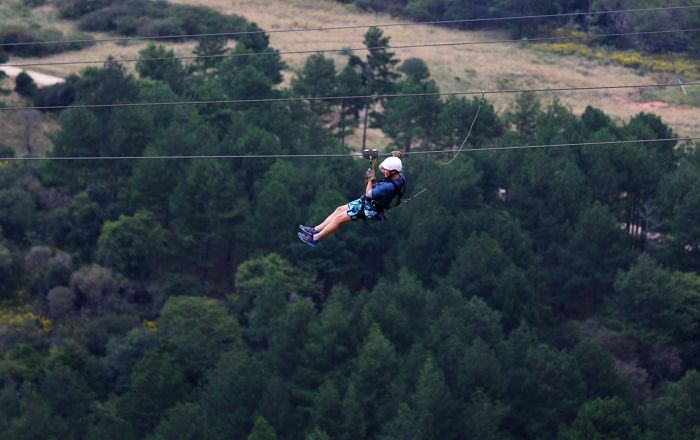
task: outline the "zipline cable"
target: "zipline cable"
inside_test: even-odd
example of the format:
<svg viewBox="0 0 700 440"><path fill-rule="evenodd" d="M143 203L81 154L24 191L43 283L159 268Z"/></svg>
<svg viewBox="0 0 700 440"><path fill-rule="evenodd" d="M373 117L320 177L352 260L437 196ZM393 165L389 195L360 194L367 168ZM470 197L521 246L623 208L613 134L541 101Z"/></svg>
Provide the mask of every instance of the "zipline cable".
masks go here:
<svg viewBox="0 0 700 440"><path fill-rule="evenodd" d="M480 100L476 111L469 128L468 132L466 136L461 143L459 147L452 158L448 161L440 164L441 170L452 163L458 156L469 139L473 130L473 128L479 116L482 107L485 101L485 92L482 91L481 99ZM433 178L429 183L425 185L423 189L413 194L409 197L402 201L403 205L409 202L416 197L427 191L433 184L437 182L439 177L436 173Z"/></svg>
<svg viewBox="0 0 700 440"><path fill-rule="evenodd" d="M2 64L0 66L21 68L26 67L71 65L102 64L109 62L125 63L130 62L148 62L174 60L189 60L216 59L261 56L326 53L335 52L343 53L348 52L382 50L391 50L434 47L450 47L474 45L541 42L554 41L565 41L634 36L655 35L675 33L686 33L699 32L700 28L628 32L602 34L544 37L538 37L522 39L507 39L434 43L424 43L388 46L323 49L312 49L285 51L277 51L221 54L142 58L108 59L77 61L40 62Z"/></svg>
<svg viewBox="0 0 700 440"><path fill-rule="evenodd" d="M212 33L200 33L151 36L114 37L95 39L80 39L24 42L12 43L0 43L0 47L19 46L88 43L96 43L118 41L143 40L178 39L206 37L231 37L243 35L302 32L349 30L356 29L400 27L427 25L496 22L505 22L509 21L584 16L594 16L621 13L656 12L679 10L690 10L700 8L700 5L692 5L682 6L674 6L596 11L577 12L554 14L528 15L501 17L480 18L414 22L390 23L383 23L364 25L351 25L328 27L301 28L259 30Z"/></svg>
<svg viewBox="0 0 700 440"><path fill-rule="evenodd" d="M433 92L393 94L355 95L312 97L259 98L253 99L206 100L196 101L168 101L98 104L78 104L63 106L20 106L0 107L0 111L35 110L91 109L129 107L158 106L202 105L282 102L313 101L325 101L359 99L376 99L409 97L448 96L465 96L486 94L487 95L527 93L525 92L542 93L573 92L580 91L657 88L663 87L694 86L700 85L700 81L690 81L681 83L676 82L664 83L636 84L620 85L544 88L517 89L474 91Z"/></svg>
<svg viewBox="0 0 700 440"><path fill-rule="evenodd" d="M209 159L293 159L300 158L304 159L311 158L358 158L363 157L362 153L354 153L336 154L259 154L237 155L172 155L150 156L66 156L44 157L0 157L0 161L104 161L127 160L186 160ZM463 149L462 152L483 152L488 151L545 148L570 147L580 147L622 144L642 144L664 142L672 142L700 140L700 137L676 137L674 138L603 141L576 143L547 144L531 145L501 146ZM454 149L449 150L439 150L417 151L402 154L409 156L414 155L447 154L454 153ZM390 156L390 153L382 153L381 156Z"/></svg>
<svg viewBox="0 0 700 440"><path fill-rule="evenodd" d="M700 140L700 136L691 136L687 137L681 137L657 139L626 140L606 141L601 141L574 143L544 144L534 145L504 146L472 148L463 150L465 152L497 151L506 150L531 149L543 148L574 147L582 147L621 144L648 143L689 141ZM454 150L425 150L423 151L415 151L402 154L406 155L418 155L445 154L454 153Z"/></svg>
<svg viewBox="0 0 700 440"><path fill-rule="evenodd" d="M600 141L596 142L570 143L531 145L488 147L467 149L466 151L478 152L483 151L494 151L531 149L548 148L580 147L642 143L648 143L678 141L684 141L699 140L700 137L686 137L682 138L653 139L637 140ZM416 197L424 193L438 181L437 175L426 184L424 188L403 201L403 203L407 203ZM453 150L428 150L406 153L403 155L412 155L445 154L453 152ZM452 160L442 165L442 168L453 161L462 150L461 146ZM469 132L462 145L463 146L471 133L471 127ZM478 116L478 111L472 123L472 127Z"/></svg>

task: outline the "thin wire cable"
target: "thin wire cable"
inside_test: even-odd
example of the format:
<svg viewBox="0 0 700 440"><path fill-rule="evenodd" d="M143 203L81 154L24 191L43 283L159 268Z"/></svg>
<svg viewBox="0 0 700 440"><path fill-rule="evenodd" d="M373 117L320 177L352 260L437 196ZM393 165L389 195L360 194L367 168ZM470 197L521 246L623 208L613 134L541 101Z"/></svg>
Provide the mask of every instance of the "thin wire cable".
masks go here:
<svg viewBox="0 0 700 440"><path fill-rule="evenodd" d="M610 141L596 142L578 143L556 144L549 144L522 146L496 147L472 148L464 151L478 151L501 150L527 149L536 148L567 147L578 146L578 147L598 145L640 143L643 141L628 140L623 141ZM425 185L423 189L403 200L403 204L405 204L429 190L439 179L438 174ZM472 128L470 127L469 132L462 144L454 156L449 162L441 164L441 171L447 165L454 161L461 151L468 138L471 133ZM674 141L683 140L687 141L691 139L700 139L700 138L674 138L672 139L666 139L644 140L645 143L668 141ZM410 154L429 154L452 153L453 150L436 150L431 151L421 151ZM478 116L478 109L476 116L471 127Z"/></svg>
<svg viewBox="0 0 700 440"><path fill-rule="evenodd" d="M680 83L676 82L666 83L639 84L600 86L542 88L472 91L434 92L393 94L357 95L314 97L297 97L218 100L182 101L143 102L129 103L95 104L77 104L65 106L28 106L0 107L0 111L35 110L89 109L129 107L158 106L203 105L231 104L279 102L312 101L324 101L358 99L377 99L407 97L452 96L464 96L485 94L487 95L523 93L527 92L540 93L570 92L581 91L626 89L639 88L637 89L650 88L688 86L695 86L700 85L700 80Z"/></svg>
<svg viewBox="0 0 700 440"><path fill-rule="evenodd" d="M508 150L531 149L563 147L578 147L595 146L617 144L646 143L677 141L687 141L700 139L700 137L685 137L683 138L651 139L641 140L606 141L578 143L550 144L515 146L487 147L479 148L471 148L463 151L470 152L488 151L499 150ZM402 204L406 204L427 191L439 180L439 176L435 175L421 190L402 201ZM455 152L454 150L427 150L408 153L403 153L407 155L447 154ZM441 164L441 171L447 165L453 161L462 150L461 146L460 148L451 160L445 164ZM471 132L471 127L469 133L462 144L463 147Z"/></svg>
<svg viewBox="0 0 700 440"><path fill-rule="evenodd" d="M482 107L485 101L485 93L482 91L481 99L471 123L467 134L460 145L457 151L449 161L440 164L440 170L442 170L453 162L457 158L470 137L474 126L479 116ZM432 179L425 185L423 189L413 194L404 200L401 201L405 204L424 193L438 181L440 176L436 173Z"/></svg>
<svg viewBox="0 0 700 440"><path fill-rule="evenodd" d="M72 65L103 64L107 62L117 62L121 63L134 62L148 62L172 60L190 60L236 58L241 57L266 56L301 54L309 54L339 52L348 52L382 50L398 50L414 48L439 47L515 43L526 43L552 41L566 41L633 36L654 35L674 33L686 33L699 32L700 28L629 32L604 34L546 37L539 37L524 39L509 39L431 43L424 43L388 46L324 49L311 49L288 51L278 51L239 53L231 53L211 55L199 55L143 58L108 59L77 61L41 62L4 64L2 66L19 68L24 67L51 66Z"/></svg>
<svg viewBox="0 0 700 440"><path fill-rule="evenodd" d="M46 157L23 157L9 158L11 157L0 158L0 161L84 161L127 160L186 160L209 159L265 159L284 158L288 159L299 158L341 158L362 157L362 153L346 153L344 154L261 154L239 155L174 155L152 156L68 156Z"/></svg>
<svg viewBox="0 0 700 440"><path fill-rule="evenodd" d="M657 139L625 140L588 142L576 143L544 144L536 145L505 146L487 147L473 148L462 150L465 152L475 152L501 150L533 149L540 148L569 147L582 147L619 144L652 143L677 141L687 141L700 140L700 136L691 136L689 137L681 137ZM423 151L414 151L407 153L403 155L419 155L444 154L453 153L455 150L425 150Z"/></svg>
<svg viewBox="0 0 700 440"><path fill-rule="evenodd" d="M581 16L593 16L620 13L655 12L674 10L687 10L700 8L700 5L689 5L687 6L676 6L645 8L626 9L603 11L577 12L554 14L530 15L482 18L396 23L383 23L364 25L352 25L328 27L280 29L210 33L177 34L173 35L153 36L114 37L95 39L82 39L8 43L1 43L0 47L15 46L42 45L86 43L95 43L117 41L175 39L206 37L231 37L251 34L328 31L359 29L364 29L372 27L384 28L395 27L404 27L424 25L435 25L469 23L496 22L550 18L557 18Z"/></svg>
<svg viewBox="0 0 700 440"><path fill-rule="evenodd" d="M485 91L482 91L481 98L478 105L477 110L470 126L467 134L453 158L448 161L442 164L443 167L448 165L454 161L462 150L464 146L467 142L471 135L474 126L478 118L481 109L485 101Z"/></svg>
<svg viewBox="0 0 700 440"><path fill-rule="evenodd" d="M44 157L0 157L0 161L99 161L122 160L186 160L209 159L269 159L280 158L293 159L300 158L304 159L311 158L362 158L362 153L354 153L340 154L260 154L238 155L173 155L151 156L66 156ZM575 143L549 144L489 147L464 149L463 152L476 152L502 150L565 147L583 147L601 145L624 144L639 144L678 141L685 141L700 140L700 137L678 137L674 138L629 140L608 141ZM450 150L438 150L416 151L402 154L409 156L414 155L445 154L454 153L454 149ZM392 153L383 153L379 156L390 156Z"/></svg>

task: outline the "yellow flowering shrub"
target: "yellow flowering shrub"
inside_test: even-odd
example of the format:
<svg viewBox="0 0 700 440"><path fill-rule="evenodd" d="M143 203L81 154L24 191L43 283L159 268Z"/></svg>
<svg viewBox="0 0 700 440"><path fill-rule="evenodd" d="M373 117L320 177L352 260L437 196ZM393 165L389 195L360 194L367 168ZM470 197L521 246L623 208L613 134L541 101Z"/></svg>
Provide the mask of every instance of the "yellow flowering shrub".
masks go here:
<svg viewBox="0 0 700 440"><path fill-rule="evenodd" d="M589 57L592 55L592 50L587 46L583 44L572 42L557 42L559 43L544 44L538 45L550 52L562 55L576 55L580 56Z"/></svg>
<svg viewBox="0 0 700 440"><path fill-rule="evenodd" d="M47 335L51 332L52 322L49 318L37 314L29 310L27 306L19 309L10 309L0 308L0 331L15 331L19 330L24 331L29 331L36 335Z"/></svg>
<svg viewBox="0 0 700 440"><path fill-rule="evenodd" d="M637 68L642 66L642 57L638 53L628 52L613 52L609 54L610 60L618 64L622 65L626 67L630 67Z"/></svg>
<svg viewBox="0 0 700 440"><path fill-rule="evenodd" d="M638 51L631 50L627 51L611 51L598 49L596 50L589 47L584 44L576 42L558 42L554 43L539 43L533 45L536 49L560 55L574 55L597 60L603 62L609 62L627 67L657 72L670 73L675 73L685 77L695 77L700 74L700 67L699 63L685 59L679 59L673 60L666 56L646 55Z"/></svg>

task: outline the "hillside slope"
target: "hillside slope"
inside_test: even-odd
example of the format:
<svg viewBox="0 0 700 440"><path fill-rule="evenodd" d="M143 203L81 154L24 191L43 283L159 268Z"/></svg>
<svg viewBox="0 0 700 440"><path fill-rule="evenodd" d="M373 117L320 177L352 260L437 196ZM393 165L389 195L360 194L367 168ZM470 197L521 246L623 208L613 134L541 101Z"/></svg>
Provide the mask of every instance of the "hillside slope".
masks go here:
<svg viewBox="0 0 700 440"><path fill-rule="evenodd" d="M419 57L425 60L442 91L489 90L518 88L575 87L622 84L638 84L658 82L674 82L675 78L662 75L645 75L630 69L572 57L559 57L521 48L518 44L489 44L481 45L404 49L396 51L399 58ZM306 28L400 22L386 15L365 13L330 0L172 0L172 2L210 6L222 12L239 14L267 29ZM656 112L681 135L700 136L700 109L692 106L670 104L658 101L646 102L639 90L560 93L556 95L578 112L590 104L624 120L641 111ZM272 46L282 51L356 47L362 47L362 36L366 29L322 32L270 33ZM393 45L434 42L481 41L509 37L496 32L477 31L469 32L422 25L418 26L384 28L385 34L390 36ZM308 55L285 55L291 68L299 68ZM502 108L512 99L512 95L500 95L489 98ZM345 57L335 56L344 61ZM543 94L544 99L552 98Z"/></svg>
<svg viewBox="0 0 700 440"><path fill-rule="evenodd" d="M671 83L677 80L671 75L646 74L627 68L575 57L563 57L532 50L520 44L508 43L403 49L396 51L397 57L402 60L412 57L422 58L429 66L433 77L443 91L471 91L528 88L573 87L591 87L603 85L658 83ZM268 30L295 28L310 28L399 22L386 15L366 13L331 0L171 0L176 3L213 7L223 13L241 15ZM679 105L657 100L650 101L640 89L608 91L566 92L555 94L579 113L588 105L594 106L623 121L642 111L653 112L660 115L679 135L700 136L700 108L688 105ZM353 48L362 47L362 37L367 28L349 30L279 33L270 33L272 46L282 51ZM466 41L481 41L508 38L505 34L492 31L462 31L422 25L406 27L391 27L383 29L391 38L391 45L419 43ZM132 41L127 43L103 43L79 52L68 52L44 58L14 59L19 62L53 62L102 60L110 55L116 58L134 58L147 43ZM80 71L86 65L58 65L46 67L31 67L34 70L64 77L70 73ZM309 53L283 56L291 68L286 74L288 80L308 57ZM179 55L191 55L195 42L181 44L167 44ZM500 110L513 99L512 93L488 97ZM347 55L326 53L337 60L336 67L340 68L346 61ZM73 23L57 20L58 28L74 31ZM553 99L554 95L542 93L541 97L545 100ZM94 33L97 38L106 34ZM133 63L126 64L133 70Z"/></svg>

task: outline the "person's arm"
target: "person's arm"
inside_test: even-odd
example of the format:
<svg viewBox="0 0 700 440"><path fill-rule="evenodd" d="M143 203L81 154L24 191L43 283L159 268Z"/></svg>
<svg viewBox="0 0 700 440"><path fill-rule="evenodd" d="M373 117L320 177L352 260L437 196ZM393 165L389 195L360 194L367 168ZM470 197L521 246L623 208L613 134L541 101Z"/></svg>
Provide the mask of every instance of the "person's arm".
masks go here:
<svg viewBox="0 0 700 440"><path fill-rule="evenodd" d="M366 197L371 198L372 196L372 192L374 180L368 180L365 193Z"/></svg>
<svg viewBox="0 0 700 440"><path fill-rule="evenodd" d="M372 194L373 185L375 178L375 173L374 171L371 167L367 170L366 175L366 182L367 180L366 187L365 196L369 198L371 198Z"/></svg>

